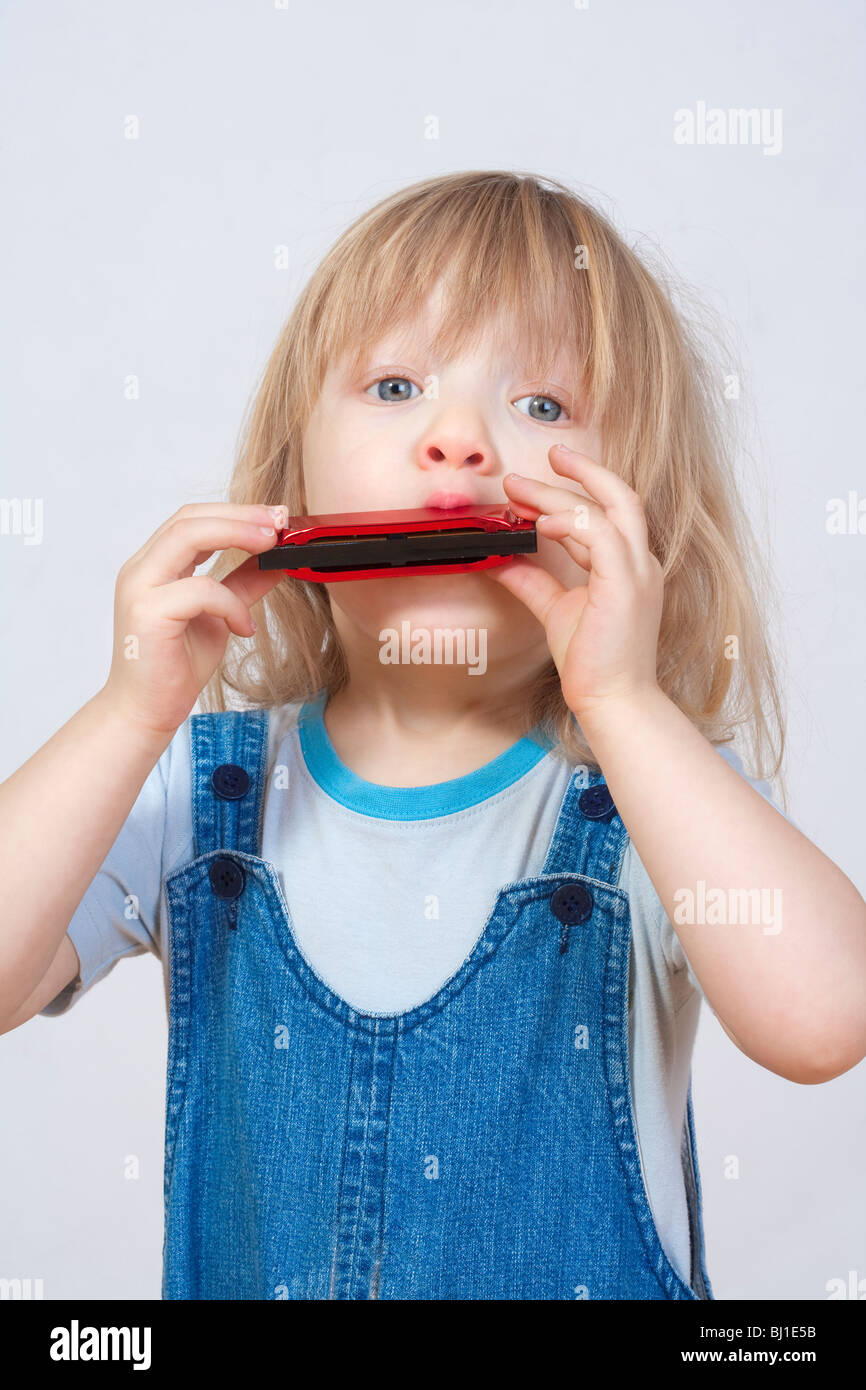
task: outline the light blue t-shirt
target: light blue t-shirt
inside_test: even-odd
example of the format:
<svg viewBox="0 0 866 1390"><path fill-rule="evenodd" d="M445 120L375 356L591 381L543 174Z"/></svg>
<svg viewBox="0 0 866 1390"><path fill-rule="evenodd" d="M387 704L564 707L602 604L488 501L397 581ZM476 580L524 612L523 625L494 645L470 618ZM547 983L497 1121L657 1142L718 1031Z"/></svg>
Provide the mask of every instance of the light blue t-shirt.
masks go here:
<svg viewBox="0 0 866 1390"><path fill-rule="evenodd" d="M394 788L363 781L340 761L324 727L322 694L299 727L297 702L271 710L261 855L276 867L298 946L311 967L334 992L360 1011L394 1013L412 1009L436 993L470 955L503 885L541 872L573 767L555 750L527 736L475 772L422 787ZM632 935L630 972L629 1059L635 1124L647 1195L663 1247L683 1280L689 1282L690 1242L680 1148L692 1051L703 994L642 862L629 841L618 881L629 895ZM126 956L150 951L162 958L167 1008L170 988L164 879L194 857L189 724L186 720L152 770L111 849L67 927L80 959L80 975L42 1013L60 1015ZM717 751L745 777L738 755L719 745ZM772 803L768 784L746 779Z"/></svg>

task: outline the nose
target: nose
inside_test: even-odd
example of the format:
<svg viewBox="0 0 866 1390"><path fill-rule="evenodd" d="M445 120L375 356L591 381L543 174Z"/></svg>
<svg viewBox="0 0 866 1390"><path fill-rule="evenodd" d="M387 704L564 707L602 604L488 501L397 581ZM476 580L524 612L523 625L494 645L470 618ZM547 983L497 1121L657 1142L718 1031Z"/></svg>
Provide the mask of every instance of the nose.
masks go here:
<svg viewBox="0 0 866 1390"><path fill-rule="evenodd" d="M421 467L427 471L440 469L445 465L459 469L468 466L478 473L489 474L495 466L495 462L492 450L479 445L477 439L456 436L447 438L439 435L436 440L430 440L421 445L419 461Z"/></svg>

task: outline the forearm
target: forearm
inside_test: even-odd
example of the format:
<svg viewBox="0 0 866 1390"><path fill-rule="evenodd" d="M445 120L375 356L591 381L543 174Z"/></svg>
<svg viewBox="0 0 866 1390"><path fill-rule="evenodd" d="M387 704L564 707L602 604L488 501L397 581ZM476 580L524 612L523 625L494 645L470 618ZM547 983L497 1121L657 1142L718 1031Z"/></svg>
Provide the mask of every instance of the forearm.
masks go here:
<svg viewBox="0 0 866 1390"><path fill-rule="evenodd" d="M4 888L0 928L0 1020L9 1018L38 985L52 961L73 914L113 844L148 775L172 737L146 734L121 716L103 688L0 786L0 874Z"/></svg>
<svg viewBox="0 0 866 1390"><path fill-rule="evenodd" d="M866 1053L866 903L845 874L734 771L663 692L655 689L641 699L610 701L581 717L579 722L601 767L616 806L712 1009L734 1034L745 1053L767 1068L795 1080L828 1078L856 1064Z"/></svg>

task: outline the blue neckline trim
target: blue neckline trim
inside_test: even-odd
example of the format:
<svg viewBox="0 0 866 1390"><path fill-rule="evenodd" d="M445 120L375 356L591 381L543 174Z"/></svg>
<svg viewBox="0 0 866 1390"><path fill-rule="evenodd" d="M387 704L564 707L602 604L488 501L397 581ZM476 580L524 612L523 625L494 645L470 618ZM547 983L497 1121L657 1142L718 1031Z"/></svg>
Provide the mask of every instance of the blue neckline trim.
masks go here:
<svg viewBox="0 0 866 1390"><path fill-rule="evenodd" d="M537 726L488 763L463 776L438 783L409 787L392 787L367 781L356 774L339 759L325 727L323 716L328 694L325 689L314 699L303 703L298 718L298 731L301 748L308 771L322 790L347 809L375 818L394 820L418 820L444 816L470 808L506 789L530 771L555 745Z"/></svg>

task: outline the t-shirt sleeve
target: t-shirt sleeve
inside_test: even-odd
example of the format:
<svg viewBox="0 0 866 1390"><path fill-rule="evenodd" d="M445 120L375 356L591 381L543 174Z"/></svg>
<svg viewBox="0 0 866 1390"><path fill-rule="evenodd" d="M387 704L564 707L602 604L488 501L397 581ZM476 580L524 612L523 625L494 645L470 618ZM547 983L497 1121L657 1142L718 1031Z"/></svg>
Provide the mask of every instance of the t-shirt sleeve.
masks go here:
<svg viewBox="0 0 866 1390"><path fill-rule="evenodd" d="M148 776L117 837L69 923L67 930L79 956L79 974L40 1013L51 1018L65 1013L90 988L108 974L122 957L150 952L161 958L160 893L168 859L177 858L178 841L186 836L173 832L171 793L184 783L184 740L188 742L189 733L187 721L178 731Z"/></svg>
<svg viewBox="0 0 866 1390"><path fill-rule="evenodd" d="M689 962L683 947L672 924L662 909L661 939L663 952L672 972L677 973L685 971L687 980L693 989L700 990L701 986ZM785 815L774 798L771 788L766 781L751 778L746 773L739 755L727 745L713 745L717 751L734 769L742 777L781 813Z"/></svg>

